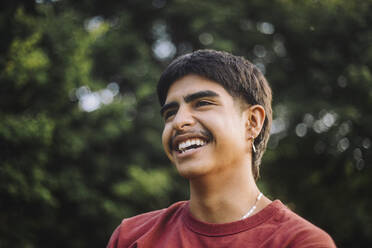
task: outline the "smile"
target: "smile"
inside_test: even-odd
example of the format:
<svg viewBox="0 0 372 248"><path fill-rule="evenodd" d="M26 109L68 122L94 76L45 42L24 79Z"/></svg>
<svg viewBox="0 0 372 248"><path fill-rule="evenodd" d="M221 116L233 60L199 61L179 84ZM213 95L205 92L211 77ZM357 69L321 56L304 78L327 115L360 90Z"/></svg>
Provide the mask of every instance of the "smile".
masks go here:
<svg viewBox="0 0 372 248"><path fill-rule="evenodd" d="M184 153L187 152L187 153L205 146L211 142L212 140L212 136L210 132L204 131L199 131L195 132L190 132L179 134L171 138L169 145L170 150L172 150L178 153L179 155Z"/></svg>
<svg viewBox="0 0 372 248"><path fill-rule="evenodd" d="M177 146L176 145L176 150L181 153L183 153L187 151L192 149L196 149L203 146L207 144L208 143L204 140L199 138L193 138L189 139L179 142Z"/></svg>

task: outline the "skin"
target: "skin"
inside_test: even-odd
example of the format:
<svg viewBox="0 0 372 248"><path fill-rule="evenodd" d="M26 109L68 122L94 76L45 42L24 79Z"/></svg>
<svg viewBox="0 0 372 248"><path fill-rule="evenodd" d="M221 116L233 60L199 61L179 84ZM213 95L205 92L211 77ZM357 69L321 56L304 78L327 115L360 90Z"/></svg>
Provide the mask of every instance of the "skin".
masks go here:
<svg viewBox="0 0 372 248"><path fill-rule="evenodd" d="M225 223L239 220L255 203L259 192L251 171L252 161L252 137L258 137L264 122L265 112L262 106L242 104L240 100L235 100L222 86L215 82L196 75L188 75L173 83L169 89L164 107L162 109L162 113L165 123L162 137L162 141L165 152L168 157L176 167L180 175L188 179L190 187L190 211L193 216L202 221L212 223ZM189 150L184 153L177 151L178 143L197 136L208 144L196 149ZM271 201L264 196L257 204L257 209L252 215L258 212L268 205Z"/></svg>

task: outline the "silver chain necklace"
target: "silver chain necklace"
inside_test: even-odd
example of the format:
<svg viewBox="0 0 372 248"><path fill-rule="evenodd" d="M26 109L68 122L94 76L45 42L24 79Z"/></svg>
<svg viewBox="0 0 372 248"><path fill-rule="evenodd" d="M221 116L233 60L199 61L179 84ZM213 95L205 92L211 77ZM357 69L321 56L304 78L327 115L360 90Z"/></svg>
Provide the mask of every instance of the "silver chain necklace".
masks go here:
<svg viewBox="0 0 372 248"><path fill-rule="evenodd" d="M260 191L260 194L257 196L255 204L251 207L249 211L241 218L241 220L245 219L251 215L254 211L256 208L258 202L261 198L263 195Z"/></svg>

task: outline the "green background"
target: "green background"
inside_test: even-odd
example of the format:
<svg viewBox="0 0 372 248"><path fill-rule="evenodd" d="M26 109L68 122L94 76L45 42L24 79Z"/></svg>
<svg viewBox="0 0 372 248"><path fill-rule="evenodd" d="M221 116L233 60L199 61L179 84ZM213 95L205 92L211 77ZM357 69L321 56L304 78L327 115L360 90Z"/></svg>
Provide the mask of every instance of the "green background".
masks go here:
<svg viewBox="0 0 372 248"><path fill-rule="evenodd" d="M228 51L245 57L257 65L266 75L274 91L274 118L271 138L263 161L259 183L261 190L272 199L280 199L295 211L328 232L339 247L372 247L371 185L372 91L372 0L271 0L231 0L227 1L197 0L130 0L122 1L27 0L21 1L1 1L0 9L0 247L104 247L114 229L122 219L139 213L165 207L176 201L189 198L187 182L179 176L164 154L161 145L162 122L155 92L156 83L163 69L176 56L201 48L210 48Z"/></svg>

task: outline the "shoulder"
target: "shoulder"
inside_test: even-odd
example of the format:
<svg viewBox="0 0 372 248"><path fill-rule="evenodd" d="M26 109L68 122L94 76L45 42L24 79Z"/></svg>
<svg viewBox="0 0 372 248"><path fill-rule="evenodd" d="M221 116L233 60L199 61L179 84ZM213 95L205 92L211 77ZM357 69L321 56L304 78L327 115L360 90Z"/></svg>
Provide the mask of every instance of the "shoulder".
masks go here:
<svg viewBox="0 0 372 248"><path fill-rule="evenodd" d="M298 215L292 211L280 202L279 206L279 210L273 219L278 227L278 236L281 240L280 242L288 243L288 247L309 247L322 247L326 248L331 247L336 247L330 235L320 228L311 223L307 220Z"/></svg>
<svg viewBox="0 0 372 248"><path fill-rule="evenodd" d="M124 243L129 244L133 243L141 237L157 229L161 226L168 225L174 222L178 221L183 209L187 202L184 201L175 203L167 208L162 209L149 212L128 218L123 219L121 223L115 230L110 239L109 243L107 247L112 248L117 247L119 243L122 244Z"/></svg>

